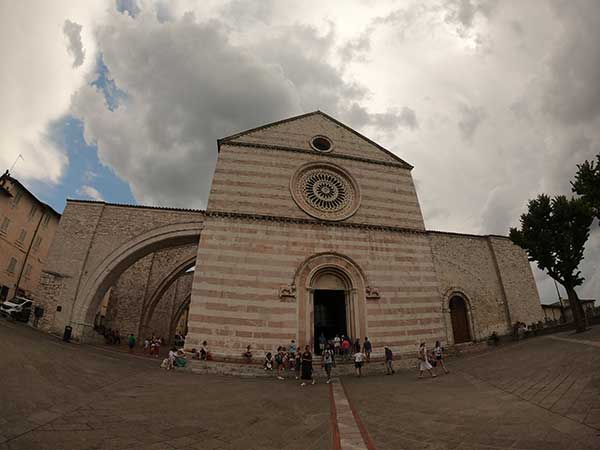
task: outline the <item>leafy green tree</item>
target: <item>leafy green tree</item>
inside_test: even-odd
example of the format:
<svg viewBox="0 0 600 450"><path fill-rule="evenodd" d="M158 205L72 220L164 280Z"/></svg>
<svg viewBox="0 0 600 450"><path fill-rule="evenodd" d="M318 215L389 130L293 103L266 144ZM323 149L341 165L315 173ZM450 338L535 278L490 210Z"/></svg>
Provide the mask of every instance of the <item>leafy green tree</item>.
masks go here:
<svg viewBox="0 0 600 450"><path fill-rule="evenodd" d="M520 217L521 229L510 228L510 237L513 242L526 250L530 261L535 261L540 269L546 271L548 275L564 286L574 318L577 332L585 331L585 318L582 306L575 291L575 287L581 285L584 280L578 268L583 258L584 248L590 232L590 228L593 218L589 205L581 198L573 198L569 199L563 195L552 198L543 194L528 202L528 211Z"/></svg>
<svg viewBox="0 0 600 450"><path fill-rule="evenodd" d="M577 172L575 176L575 181L571 183L573 188L573 191L579 195L587 202L596 218L600 221L600 154L597 154L597 162L586 160L584 163L577 166Z"/></svg>

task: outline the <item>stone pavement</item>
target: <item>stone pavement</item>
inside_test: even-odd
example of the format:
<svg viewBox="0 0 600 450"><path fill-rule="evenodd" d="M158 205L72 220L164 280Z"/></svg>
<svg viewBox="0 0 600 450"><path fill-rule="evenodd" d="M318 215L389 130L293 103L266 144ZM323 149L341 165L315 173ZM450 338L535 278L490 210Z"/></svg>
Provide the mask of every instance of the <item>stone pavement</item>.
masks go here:
<svg viewBox="0 0 600 450"><path fill-rule="evenodd" d="M286 449L307 450L336 448L401 449L521 449L600 450L600 348L588 343L600 342L600 326L578 336L570 333L529 339L486 352L447 360L451 374L417 381L415 371L402 371L393 376L341 377L339 383L300 387L295 380L240 378L159 370L158 361L101 348L65 343L22 325L0 320L0 339L3 344L0 360L0 449L25 450L126 449Z"/></svg>

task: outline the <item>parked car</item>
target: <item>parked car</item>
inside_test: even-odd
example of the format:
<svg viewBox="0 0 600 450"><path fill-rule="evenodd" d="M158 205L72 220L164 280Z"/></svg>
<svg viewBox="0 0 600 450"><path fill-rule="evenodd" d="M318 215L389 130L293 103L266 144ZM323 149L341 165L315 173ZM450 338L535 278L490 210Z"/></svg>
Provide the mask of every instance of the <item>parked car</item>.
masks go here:
<svg viewBox="0 0 600 450"><path fill-rule="evenodd" d="M10 300L6 301L0 305L0 314L4 316L9 316L19 321L28 322L31 312L33 301L24 297L19 297L17 296Z"/></svg>

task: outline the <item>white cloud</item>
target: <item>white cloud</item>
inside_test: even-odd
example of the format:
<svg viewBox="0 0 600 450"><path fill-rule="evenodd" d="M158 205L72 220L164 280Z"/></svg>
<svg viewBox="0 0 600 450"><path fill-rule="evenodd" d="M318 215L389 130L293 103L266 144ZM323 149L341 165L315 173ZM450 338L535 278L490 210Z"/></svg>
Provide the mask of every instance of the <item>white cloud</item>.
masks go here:
<svg viewBox="0 0 600 450"><path fill-rule="evenodd" d="M97 189L92 186L88 185L83 185L78 189L77 194L82 196L85 198L97 201L104 201L104 199L102 195Z"/></svg>
<svg viewBox="0 0 600 450"><path fill-rule="evenodd" d="M20 152L24 159L17 164L14 175L26 181L34 179L57 183L67 163L67 158L63 149L55 147L47 133L47 123L60 117L68 110L71 95L83 82L85 69L89 68L89 62L85 62L78 70L73 70L71 57L66 49L62 27L66 19L70 18L83 25L81 38L89 54L93 54L95 47L91 32L92 24L102 20L105 4L101 1L81 2L77 0L49 2L38 2L31 0L14 2L0 2L0 52L3 58L3 68L0 72L0 99L0 166L10 167Z"/></svg>

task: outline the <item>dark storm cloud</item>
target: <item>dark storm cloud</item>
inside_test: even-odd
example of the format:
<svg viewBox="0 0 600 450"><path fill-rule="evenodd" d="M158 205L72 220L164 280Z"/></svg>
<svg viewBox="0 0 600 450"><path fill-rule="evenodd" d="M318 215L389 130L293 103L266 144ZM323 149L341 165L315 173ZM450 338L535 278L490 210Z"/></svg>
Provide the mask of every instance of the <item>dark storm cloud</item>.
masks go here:
<svg viewBox="0 0 600 450"><path fill-rule="evenodd" d="M600 3L596 1L582 0L552 1L557 18L561 23L562 27L558 29L558 47L551 59L550 72L550 81L545 98L545 108L563 122L567 124L575 124L589 122L600 117L600 52L597 47L600 42Z"/></svg>
<svg viewBox="0 0 600 450"><path fill-rule="evenodd" d="M73 58L73 67L78 67L82 65L85 57L85 53L82 42L81 35L82 26L69 20L65 20L63 27L63 32L68 41L67 49Z"/></svg>

